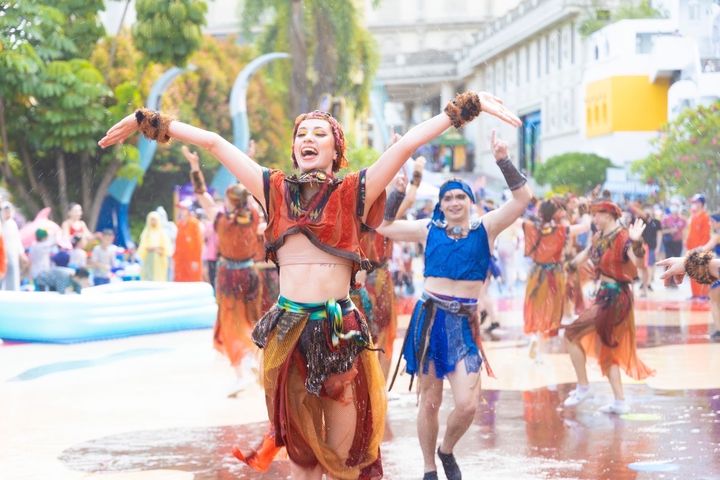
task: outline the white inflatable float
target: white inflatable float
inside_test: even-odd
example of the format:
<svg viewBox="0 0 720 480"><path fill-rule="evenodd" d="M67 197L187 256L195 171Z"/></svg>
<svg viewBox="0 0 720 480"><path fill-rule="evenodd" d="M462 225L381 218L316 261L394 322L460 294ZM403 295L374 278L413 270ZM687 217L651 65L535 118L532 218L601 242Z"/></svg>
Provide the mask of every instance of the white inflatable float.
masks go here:
<svg viewBox="0 0 720 480"><path fill-rule="evenodd" d="M209 283L153 282L138 281L116 283L83 289L82 294L69 294L63 295L53 292L14 292L0 291L0 339L19 341L63 343L68 343L115 338L136 335L213 327L215 321L217 308L212 288Z"/></svg>

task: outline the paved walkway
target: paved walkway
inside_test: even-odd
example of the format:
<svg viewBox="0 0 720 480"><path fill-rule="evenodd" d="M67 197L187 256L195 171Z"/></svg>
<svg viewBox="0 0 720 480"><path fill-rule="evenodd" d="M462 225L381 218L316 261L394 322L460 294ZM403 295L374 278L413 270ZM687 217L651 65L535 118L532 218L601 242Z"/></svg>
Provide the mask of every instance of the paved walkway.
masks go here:
<svg viewBox="0 0 720 480"><path fill-rule="evenodd" d="M289 478L288 462L279 460L265 477L254 473L234 460L229 451L236 444L253 445L264 433L266 413L261 389L254 385L234 400L226 397L234 376L226 362L213 351L210 329L70 345L18 344L0 345L0 478L56 480L92 479L125 480L183 479ZM618 418L596 411L612 397L608 386L594 365L589 372L595 396L574 411L565 411L560 404L575 383L570 361L558 340L537 364L528 357L527 339L522 336L521 299L505 297L500 303L500 329L496 338L485 345L498 379L483 379L484 389L475 422L456 450L466 479L531 479L562 478L593 479L720 478L720 343L708 342L709 311L706 306L689 303L687 286L677 291L657 287L647 300L637 300L638 342L642 359L658 371L656 376L641 384L626 379L626 393L633 412ZM387 479L420 479L422 460L415 435L416 393L407 393L407 377L399 377L389 408L392 439L382 445ZM448 415L453 400L449 391L440 415Z"/></svg>

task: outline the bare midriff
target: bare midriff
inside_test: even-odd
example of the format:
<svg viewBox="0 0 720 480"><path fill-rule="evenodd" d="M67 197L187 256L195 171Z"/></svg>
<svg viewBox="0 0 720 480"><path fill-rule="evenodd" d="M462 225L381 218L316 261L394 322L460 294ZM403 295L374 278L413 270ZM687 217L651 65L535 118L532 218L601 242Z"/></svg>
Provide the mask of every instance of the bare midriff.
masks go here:
<svg viewBox="0 0 720 480"><path fill-rule="evenodd" d="M287 237L282 247L277 250L278 262L280 266L280 294L287 299L304 303L311 303L324 302L330 299L341 299L348 296L353 263L349 260L327 253L314 245L303 234L295 234Z"/></svg>
<svg viewBox="0 0 720 480"><path fill-rule="evenodd" d="M426 277L424 283L424 289L431 293L462 298L477 299L480 295L483 282L479 280L454 280L446 278L436 277Z"/></svg>

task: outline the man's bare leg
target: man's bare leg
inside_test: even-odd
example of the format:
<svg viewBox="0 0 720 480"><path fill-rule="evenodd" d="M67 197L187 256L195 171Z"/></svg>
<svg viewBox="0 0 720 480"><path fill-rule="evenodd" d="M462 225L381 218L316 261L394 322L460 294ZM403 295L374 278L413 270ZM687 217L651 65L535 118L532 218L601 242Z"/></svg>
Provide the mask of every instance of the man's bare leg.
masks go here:
<svg viewBox="0 0 720 480"><path fill-rule="evenodd" d="M452 389L454 400L454 407L447 420L447 425L440 451L447 454L451 453L459 440L469 428L473 421L479 400L479 396L481 381L479 372L472 373L468 373L466 369L464 360L460 360L456 366L455 372L448 374L448 379Z"/></svg>
<svg viewBox="0 0 720 480"><path fill-rule="evenodd" d="M424 464L424 472L437 471L435 460L435 450L437 442L439 426L439 410L442 402L443 386L443 379L439 379L435 377L434 365L431 361L430 366L427 374L418 374L420 398L418 413L417 426L418 436L423 456Z"/></svg>

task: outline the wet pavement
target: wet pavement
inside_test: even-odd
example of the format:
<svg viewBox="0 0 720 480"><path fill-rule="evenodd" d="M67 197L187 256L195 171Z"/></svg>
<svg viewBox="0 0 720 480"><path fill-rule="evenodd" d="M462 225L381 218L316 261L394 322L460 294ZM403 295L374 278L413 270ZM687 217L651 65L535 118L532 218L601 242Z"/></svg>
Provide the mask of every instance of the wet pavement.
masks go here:
<svg viewBox="0 0 720 480"><path fill-rule="evenodd" d="M111 480L289 478L289 463L281 458L265 476L250 471L231 456L234 445L254 446L266 429L262 390L255 384L236 399L227 398L233 371L211 349L211 331L191 331L71 345L15 344L0 347L0 479L107 479ZM708 340L710 315L706 305L684 301L686 291L659 292L635 303L639 354L658 374L646 382L625 381L625 392L632 412L618 417L597 411L611 400L610 388L595 366L588 368L594 396L575 409L563 409L561 404L575 384L571 366L561 341L552 342L540 363L528 359L527 339L522 336L520 300L504 298L500 303L501 327L485 345L498 379L485 379L475 421L455 450L465 479L720 479L720 344ZM387 479L421 479L422 459L415 432L416 394L406 392L407 377L400 377L388 406L392 438L381 446ZM452 394L447 387L440 417L446 418L452 407Z"/></svg>

